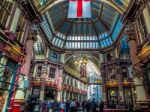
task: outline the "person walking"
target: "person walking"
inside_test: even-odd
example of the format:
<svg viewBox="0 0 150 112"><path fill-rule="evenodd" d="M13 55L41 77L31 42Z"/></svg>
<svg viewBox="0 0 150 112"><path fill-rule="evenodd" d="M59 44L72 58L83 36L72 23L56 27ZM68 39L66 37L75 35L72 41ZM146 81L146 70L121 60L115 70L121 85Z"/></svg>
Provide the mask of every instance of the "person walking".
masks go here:
<svg viewBox="0 0 150 112"><path fill-rule="evenodd" d="M70 103L70 112L75 112L76 104L75 100L72 100Z"/></svg>
<svg viewBox="0 0 150 112"><path fill-rule="evenodd" d="M84 112L86 107L85 101L82 102L82 106L83 112Z"/></svg>
<svg viewBox="0 0 150 112"><path fill-rule="evenodd" d="M69 112L70 107L70 103L69 99L66 103L66 112Z"/></svg>
<svg viewBox="0 0 150 112"><path fill-rule="evenodd" d="M60 104L60 112L65 112L65 104L66 103L62 102Z"/></svg>
<svg viewBox="0 0 150 112"><path fill-rule="evenodd" d="M58 112L59 108L59 105L57 101L55 100L52 105L52 112Z"/></svg>
<svg viewBox="0 0 150 112"><path fill-rule="evenodd" d="M86 104L86 112L90 112L91 106L91 105L90 101L87 101Z"/></svg>
<svg viewBox="0 0 150 112"><path fill-rule="evenodd" d="M95 100L96 99L93 99L91 107L92 111L92 112L96 112L97 110L96 111L97 106Z"/></svg>
<svg viewBox="0 0 150 112"><path fill-rule="evenodd" d="M104 103L102 99L101 102L99 104L99 112L103 112L104 107Z"/></svg>
<svg viewBox="0 0 150 112"><path fill-rule="evenodd" d="M48 108L48 112L52 112L52 101L51 103L48 99L47 106Z"/></svg>

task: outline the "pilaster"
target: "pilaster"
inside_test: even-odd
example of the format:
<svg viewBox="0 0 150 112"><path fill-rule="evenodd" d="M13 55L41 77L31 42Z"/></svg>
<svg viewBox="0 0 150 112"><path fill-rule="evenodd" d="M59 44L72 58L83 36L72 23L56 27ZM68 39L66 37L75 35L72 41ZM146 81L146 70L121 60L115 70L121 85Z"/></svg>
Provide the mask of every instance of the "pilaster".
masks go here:
<svg viewBox="0 0 150 112"><path fill-rule="evenodd" d="M40 93L40 100L43 101L44 100L45 90L46 84L45 86L46 82L47 74L47 69L48 65L49 64L45 63L42 69L42 76L41 74L42 81Z"/></svg>
<svg viewBox="0 0 150 112"><path fill-rule="evenodd" d="M146 94L143 82L141 79L144 77L142 77L143 75L140 65L139 67L140 62L138 57L137 56L138 50L136 38L134 23L132 22L130 22L127 24L126 33L128 37L128 41L130 48L130 53L132 65L134 69L135 73L135 77L134 78L136 91L137 97L136 101L142 101L146 100Z"/></svg>

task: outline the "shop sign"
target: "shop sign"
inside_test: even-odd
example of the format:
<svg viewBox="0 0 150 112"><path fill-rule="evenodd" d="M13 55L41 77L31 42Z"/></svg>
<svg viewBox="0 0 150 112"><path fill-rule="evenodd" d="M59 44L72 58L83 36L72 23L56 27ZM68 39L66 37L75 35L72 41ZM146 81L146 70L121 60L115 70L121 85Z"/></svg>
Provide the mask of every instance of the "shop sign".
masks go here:
<svg viewBox="0 0 150 112"><path fill-rule="evenodd" d="M9 46L7 45L6 44L5 50L8 56L9 56L16 61L19 62L22 60L22 56L21 56Z"/></svg>

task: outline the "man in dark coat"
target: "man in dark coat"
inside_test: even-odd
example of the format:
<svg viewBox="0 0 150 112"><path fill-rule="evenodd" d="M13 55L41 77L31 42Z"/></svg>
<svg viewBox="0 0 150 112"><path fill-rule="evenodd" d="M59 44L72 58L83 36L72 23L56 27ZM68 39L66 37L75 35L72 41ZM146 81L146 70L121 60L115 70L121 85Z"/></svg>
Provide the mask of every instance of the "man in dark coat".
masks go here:
<svg viewBox="0 0 150 112"><path fill-rule="evenodd" d="M101 102L99 104L99 112L103 112L104 107L104 103L102 99Z"/></svg>

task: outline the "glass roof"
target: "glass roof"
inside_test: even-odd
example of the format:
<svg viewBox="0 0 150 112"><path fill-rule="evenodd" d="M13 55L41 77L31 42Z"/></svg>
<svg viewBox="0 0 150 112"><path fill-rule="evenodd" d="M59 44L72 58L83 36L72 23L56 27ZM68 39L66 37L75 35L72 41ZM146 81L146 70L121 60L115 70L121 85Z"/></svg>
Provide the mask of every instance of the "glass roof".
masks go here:
<svg viewBox="0 0 150 112"><path fill-rule="evenodd" d="M121 53L122 54L129 54L130 50L129 51L130 48L127 41L127 36L126 35L122 38L121 43L121 47L120 45Z"/></svg>
<svg viewBox="0 0 150 112"><path fill-rule="evenodd" d="M92 1L91 5L92 7L92 18L90 19L69 19L67 18L69 3L68 1L64 1L55 5L45 12L42 17L43 19L42 24L41 22L41 27L45 33L47 38L50 43L57 47L65 49L100 49L105 48L110 46L115 42L123 28L123 25L121 21L122 16L113 8L109 5L103 2L99 1ZM46 0L42 2L45 3L48 1Z"/></svg>

